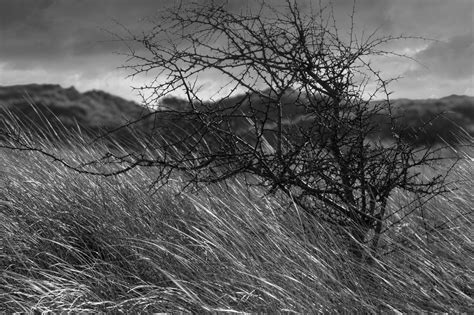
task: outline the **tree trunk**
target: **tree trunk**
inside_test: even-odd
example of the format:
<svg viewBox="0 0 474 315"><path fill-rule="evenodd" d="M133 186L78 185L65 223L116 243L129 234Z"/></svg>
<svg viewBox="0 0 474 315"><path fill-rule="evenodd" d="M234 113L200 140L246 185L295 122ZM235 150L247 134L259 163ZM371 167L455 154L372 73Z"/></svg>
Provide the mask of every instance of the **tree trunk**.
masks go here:
<svg viewBox="0 0 474 315"><path fill-rule="evenodd" d="M357 261L363 261L365 260L366 252L364 247L365 239L366 236L369 230L361 226L355 226L350 230L349 243L349 252L353 258L354 257Z"/></svg>

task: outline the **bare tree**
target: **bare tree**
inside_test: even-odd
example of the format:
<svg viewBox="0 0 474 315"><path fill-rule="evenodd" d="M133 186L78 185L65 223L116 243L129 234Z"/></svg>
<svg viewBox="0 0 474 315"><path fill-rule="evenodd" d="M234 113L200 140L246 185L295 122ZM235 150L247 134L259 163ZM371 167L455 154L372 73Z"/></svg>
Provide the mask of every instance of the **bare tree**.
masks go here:
<svg viewBox="0 0 474 315"><path fill-rule="evenodd" d="M140 165L160 168L156 183L168 180L175 171L185 171L190 183L214 183L224 181L237 175L249 175L270 192L281 192L292 198L308 214L346 228L354 245L354 254L361 257L363 253L361 245L370 240L372 249L376 250L385 223L392 214L387 213L387 202L394 191L401 190L417 194L418 200L442 193L445 176L424 179L419 169L438 160L435 150L413 147L396 135L396 120L391 113L391 104L386 80L371 66L370 57L391 54L383 49L386 43L405 38L392 36L379 37L374 33L364 36L356 35L352 13L349 30L343 32L338 28L330 7L304 12L296 2L288 1L284 7L276 8L263 3L256 11L230 12L224 4L210 3L178 7L166 12L150 31L138 36L130 33L124 40L129 46L129 60L125 67L132 71L132 76L146 74L153 76L152 84L138 88L153 111L133 123L148 124L150 139L160 137L164 140L149 142L160 154L151 155L136 151L123 155L108 154L108 158L124 163L123 168L112 173L119 173ZM376 136L380 126L375 121L381 115L394 132L392 141L383 141ZM219 83L210 98L202 84L203 80L211 77ZM180 101L169 101L176 94L184 98Z"/></svg>

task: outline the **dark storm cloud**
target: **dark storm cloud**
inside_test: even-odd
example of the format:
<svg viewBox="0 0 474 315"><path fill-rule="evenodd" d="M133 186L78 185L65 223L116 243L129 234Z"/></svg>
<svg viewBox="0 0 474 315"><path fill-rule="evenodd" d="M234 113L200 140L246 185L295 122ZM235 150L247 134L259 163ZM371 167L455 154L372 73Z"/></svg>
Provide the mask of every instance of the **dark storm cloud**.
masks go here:
<svg viewBox="0 0 474 315"><path fill-rule="evenodd" d="M29 25L35 27L42 27L48 25L47 21L43 21L41 17L41 11L47 9L54 4L55 0L40 0L36 1L20 0L14 1L0 1L0 26L2 30L20 25Z"/></svg>
<svg viewBox="0 0 474 315"><path fill-rule="evenodd" d="M141 19L154 15L164 8L179 1L153 0L40 0L1 0L0 5L0 36L2 43L0 54L1 61L10 60L18 64L29 59L45 60L56 57L62 58L66 55L92 55L111 52L120 48L120 44L111 42L112 36L106 32L121 32L120 27L113 21L117 21L134 30L140 29ZM356 18L358 28L370 32L377 28L383 33L403 33L431 37L430 31L436 31L437 35L444 35L453 28L457 31L466 25L465 19L471 14L471 25L473 0L442 1L438 0L408 0L392 1L370 0L356 0ZM338 21L343 26L348 23L354 1L342 0L331 1ZM257 7L259 2L254 0L235 0L227 2L230 9L236 10ZM298 2L304 10L317 9L319 1L309 0L299 0ZM268 4L275 7L282 6L283 0L267 0ZM449 25L442 23L442 18L450 20ZM445 37L433 36L437 39L445 39ZM326 0L322 3L330 3Z"/></svg>
<svg viewBox="0 0 474 315"><path fill-rule="evenodd" d="M76 1L54 0L16 0L12 1L0 1L0 17L1 25L0 36L2 43L2 47L0 51L0 62L7 62L12 67L29 67L32 62L44 62L76 55L95 55L104 53L108 54L120 47L120 43L115 43L112 33L119 29L117 22L133 29L140 23L140 19L152 14L159 8L163 1L98 1L86 0Z"/></svg>
<svg viewBox="0 0 474 315"><path fill-rule="evenodd" d="M112 93L115 85L120 86L123 95L126 74L112 74L113 70L124 64L126 58L112 54L126 49L124 43L117 42L111 33L123 34L124 30L116 22L122 24L135 33L148 29L147 18L155 16L167 6L178 4L180 0L0 0L0 85L28 83L38 80L49 80L53 83L89 88L94 83L101 84L95 88L108 88ZM410 86L417 86L419 91L423 91L433 80L417 81L413 79L441 75L452 80L444 86L456 86L457 79L472 76L472 45L474 0L356 0L355 21L358 35L363 29L367 34L378 28L379 35L398 34L414 35L438 40L441 42L403 41L394 43L389 49L415 57L428 68L413 65L408 72L406 63L389 62L381 64L383 72L396 76L404 73L411 78ZM342 30L349 25L353 4L352 0L333 0L332 5L336 19ZM257 8L259 0L228 0L230 10L243 12ZM296 0L307 13L318 8L319 0ZM270 6L283 8L285 0L265 0ZM212 0L196 0L202 2L208 2ZM330 0L321 0L326 4Z"/></svg>

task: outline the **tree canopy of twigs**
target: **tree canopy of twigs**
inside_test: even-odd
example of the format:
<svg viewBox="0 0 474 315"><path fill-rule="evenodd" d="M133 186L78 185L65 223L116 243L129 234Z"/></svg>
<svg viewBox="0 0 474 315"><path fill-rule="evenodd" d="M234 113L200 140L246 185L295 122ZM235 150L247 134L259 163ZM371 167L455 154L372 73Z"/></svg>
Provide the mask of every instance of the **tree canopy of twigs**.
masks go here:
<svg viewBox="0 0 474 315"><path fill-rule="evenodd" d="M174 138L169 136L165 146L180 146L180 155L171 154L149 159L137 156L132 160L161 167L164 180L174 170L186 170L192 183L212 183L222 181L239 174L253 174L268 191L279 191L293 198L300 207L315 216L341 226L348 226L352 237L357 243L364 243L369 232L374 232L372 247L375 251L387 215L386 211L388 199L395 190L400 189L415 194L419 200L442 192L445 177L423 178L419 169L439 159L430 148L420 149L406 143L395 133L396 123L392 116L388 83L370 63L370 57L391 54L383 45L396 40L404 40L403 36L378 37L375 32L365 36L356 35L352 13L349 30L339 30L330 7L304 12L296 2L288 1L282 9L263 4L256 10L237 13L227 10L225 4L192 5L168 11L149 33L129 38L133 44L141 44L137 51L130 45L130 60L126 66L136 75L153 73L154 79L151 85L139 87L149 105L177 93L185 96L184 106L165 108L153 113L164 122L165 117L189 122L187 131ZM376 138L378 127L374 122L374 118L382 114L387 115L394 134L391 143ZM204 99L202 80L213 75L219 82L212 99ZM159 118L153 129L160 130ZM376 97L384 101L372 102Z"/></svg>
<svg viewBox="0 0 474 315"><path fill-rule="evenodd" d="M431 165L439 158L431 148L419 148L404 142L396 133L396 120L391 114L389 83L370 63L370 57L392 54L383 49L388 42L403 40L403 36L378 36L376 32L365 35L356 34L352 13L349 29L339 29L330 8L321 7L305 13L294 1L288 1L285 6L277 8L262 3L258 10L234 12L215 2L180 6L165 12L150 31L140 35L130 34L123 39L130 49L126 66L133 76L147 74L153 78L150 84L139 88L152 111L137 122L149 120L149 137L163 139L152 144L159 153L153 156L139 151L112 157L126 165L116 173L138 166L158 167L161 171L156 183L166 182L175 171L185 172L190 184L217 183L238 176L251 176L252 183L289 196L300 208L316 217L347 229L355 247L368 241L369 234L372 249L375 253L387 218L387 204L393 192L400 190L413 193L419 202L444 191L445 174L426 179L419 168ZM385 115L393 133L392 141L383 141L376 136L380 126L373 122L378 115ZM213 91L210 98L203 81L214 78ZM169 98L177 95L183 98L179 106ZM354 252L361 256L361 249Z"/></svg>

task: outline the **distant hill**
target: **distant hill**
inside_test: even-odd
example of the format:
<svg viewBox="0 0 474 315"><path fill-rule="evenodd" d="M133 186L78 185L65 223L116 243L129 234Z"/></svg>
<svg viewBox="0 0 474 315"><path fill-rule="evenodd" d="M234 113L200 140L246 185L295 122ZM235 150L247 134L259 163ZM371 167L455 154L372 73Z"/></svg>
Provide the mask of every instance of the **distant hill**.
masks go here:
<svg viewBox="0 0 474 315"><path fill-rule="evenodd" d="M22 120L27 121L24 126L33 125L41 127L47 121L53 121L68 129L75 129L79 126L82 131L87 130L93 135L97 135L98 131L110 130L149 113L149 110L135 103L102 91L91 91L83 93L78 92L74 87L64 88L58 85L41 84L28 84L30 85L0 86L0 109L7 109ZM403 99L393 100L394 108L394 113L402 127L399 134L411 141L417 143L432 143L439 142L441 138L455 143L456 138L453 134L459 133L459 127L474 136L474 97L453 95L438 99L416 100ZM164 136L180 137L190 129L200 125L189 120L181 119L177 114L163 114L153 119L149 119L137 125L138 130L148 130L155 128L157 133ZM292 95L284 97L284 110L285 122L292 123L303 121L302 116L302 109L292 105ZM186 109L187 105L185 101L177 98L169 98L162 101L162 105L166 108L181 111ZM236 120L232 124L236 130L246 130L248 122L244 119ZM380 136L386 138L391 137L391 130L382 128ZM383 127L388 117L381 115L376 122ZM252 109L259 108L258 99L252 101ZM239 96L224 101L229 104L238 100ZM123 130L119 133L122 137L127 136L127 130ZM244 103L241 108L244 112L248 106ZM6 116L0 112L0 118ZM440 117L436 116L441 113L445 113ZM269 115L276 115L276 112ZM423 126L423 130L418 129Z"/></svg>
<svg viewBox="0 0 474 315"><path fill-rule="evenodd" d="M0 86L0 108L7 108L17 115L26 116L34 120L34 109L32 104L40 110L47 116L57 116L66 126L75 119L79 125L90 128L115 126L138 117L147 110L135 103L107 93L102 91L90 91L83 93L78 92L74 87L67 88L63 88L59 85L40 84L31 84L29 85Z"/></svg>
<svg viewBox="0 0 474 315"><path fill-rule="evenodd" d="M413 100L407 99L399 99L393 100L394 114L398 117L398 121L405 129L401 135L416 143L434 143L439 142L443 139L451 143L457 142L458 133L467 133L474 136L474 97L457 95L452 95L438 99ZM386 129L385 136L390 132Z"/></svg>
<svg viewBox="0 0 474 315"><path fill-rule="evenodd" d="M73 132L79 129L83 135L88 135L92 138L105 133L126 123L137 119L148 113L147 109L135 103L102 91L95 90L82 93L78 92L74 87L63 88L59 85L43 84L31 84L27 85L0 86L0 119L8 119L12 113L22 124L22 128L33 130L49 131L53 127L56 131L65 129ZM127 145L135 141L130 135L130 130L123 129L113 135L113 139ZM44 135L51 134L45 131Z"/></svg>

